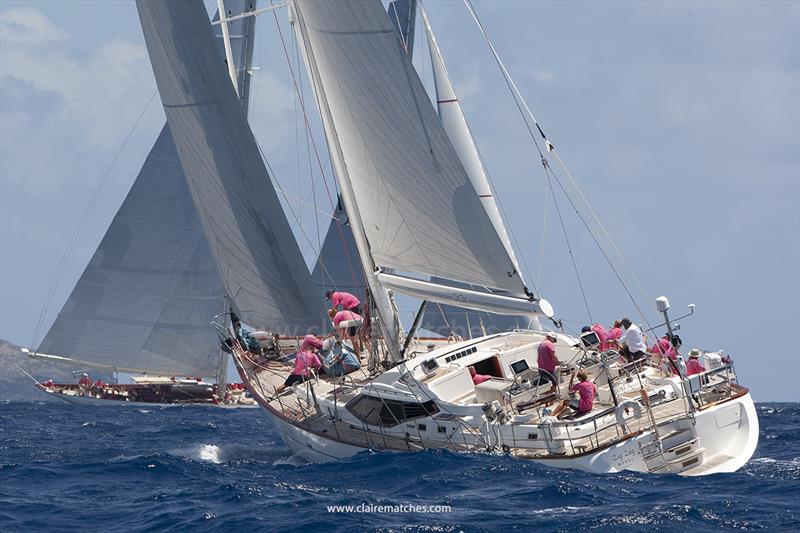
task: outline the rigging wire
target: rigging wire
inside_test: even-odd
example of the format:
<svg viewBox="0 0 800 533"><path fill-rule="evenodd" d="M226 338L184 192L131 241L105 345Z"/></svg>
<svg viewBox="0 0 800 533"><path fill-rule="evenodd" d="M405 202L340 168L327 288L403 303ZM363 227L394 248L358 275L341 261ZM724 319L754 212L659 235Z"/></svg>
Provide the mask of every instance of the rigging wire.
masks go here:
<svg viewBox="0 0 800 533"><path fill-rule="evenodd" d="M577 280L590 323L594 323L586 296L582 282L565 226L555 194L547 167L545 165L545 173L547 177L549 188L554 200L555 208L561 227L570 258Z"/></svg>
<svg viewBox="0 0 800 533"><path fill-rule="evenodd" d="M38 317L31 344L31 348L35 349L37 338L45 317L48 312L56 290L78 238L103 188L109 179L112 171L118 160L154 99L157 93L157 89L152 94L129 130L101 176L88 202L60 260L46 297L44 305Z"/></svg>
<svg viewBox="0 0 800 533"><path fill-rule="evenodd" d="M277 12L273 11L273 16L279 37L281 41L285 56L293 83L295 95L299 100L305 123L307 142L310 140L320 172L325 189L332 209L336 213L336 208L332 198L327 179L311 128L305 104L304 93L302 87L302 80L298 83L281 28L277 16ZM347 244L347 240L341 223L336 224L341 246L344 250L353 281L356 286L360 285L358 271L354 265ZM321 255L322 245L319 244L320 255L318 255L318 261L323 269L327 271L323 264L323 259ZM336 187L336 182L334 179L334 189L339 196ZM317 228L317 236L319 242L319 228ZM292 24L292 32L297 32ZM298 38L295 33L295 41ZM270 0L272 6L274 1Z"/></svg>
<svg viewBox="0 0 800 533"><path fill-rule="evenodd" d="M466 7L484 38L492 53L495 60L503 75L504 80L525 123L527 129L535 145L546 172L549 167L531 126L532 121L545 143L547 150L553 152L559 164L568 176L575 189L579 191L580 197L587 206L589 210L627 269L629 273L645 296L649 300L648 296L619 249L609 235L575 181L566 169L566 167L557 154L554 146L547 138L527 103L512 78L491 41L475 11L470 0L464 0ZM570 202L597 246L601 252L635 307L645 322L649 325L647 318L628 288L625 282L600 244L596 236L578 210L574 202L554 172L550 169L553 177L559 185L563 192Z"/></svg>

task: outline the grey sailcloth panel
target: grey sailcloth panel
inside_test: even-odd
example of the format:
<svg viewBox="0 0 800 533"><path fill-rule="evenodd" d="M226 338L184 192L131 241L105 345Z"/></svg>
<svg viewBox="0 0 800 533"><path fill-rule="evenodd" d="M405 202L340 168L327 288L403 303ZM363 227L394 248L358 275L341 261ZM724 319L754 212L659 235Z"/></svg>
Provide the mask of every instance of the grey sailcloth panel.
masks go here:
<svg viewBox="0 0 800 533"><path fill-rule="evenodd" d="M334 213L334 217L329 226L319 256L312 274L313 281L318 294L322 295L329 290L340 290L352 293L361 299L365 296L367 284L359 259L356 244L350 227L347 221L347 216L340 199Z"/></svg>
<svg viewBox="0 0 800 533"><path fill-rule="evenodd" d="M362 297L365 293L367 285L358 256L358 252L351 228L347 222L347 215L340 198L325 236L318 260L312 273L315 286L320 294L330 290L343 290ZM413 43L417 0L393 0L388 7L388 15L401 41L406 44L408 56L413 57Z"/></svg>
<svg viewBox="0 0 800 533"><path fill-rule="evenodd" d="M202 2L137 1L142 29L161 98L192 196L227 294L238 307L245 323L289 335L298 335L321 328L322 320L322 300L314 294L312 280L282 209L226 70L220 63L211 28Z"/></svg>
<svg viewBox="0 0 800 533"><path fill-rule="evenodd" d="M352 187L357 205L345 207L358 209L375 263L379 266L441 277L507 291L510 295L524 297L525 288L469 180L407 55L401 47L387 15L379 1L344 0L335 2L297 0L293 4L306 46L306 52L322 103L329 108L332 124L325 124L330 143L340 148L347 175L338 177L342 187Z"/></svg>
<svg viewBox="0 0 800 533"><path fill-rule="evenodd" d="M194 207L169 129L165 125L122 205L112 221L104 237L52 326L38 348L39 352L69 357L107 365L134 368L153 374L215 375L219 357L219 342L209 323L209 318L223 310L224 290ZM246 95L253 44L253 17L231 23L232 45L234 55L242 66L239 76L239 89ZM229 0L226 5L236 13L250 7L248 0Z"/></svg>

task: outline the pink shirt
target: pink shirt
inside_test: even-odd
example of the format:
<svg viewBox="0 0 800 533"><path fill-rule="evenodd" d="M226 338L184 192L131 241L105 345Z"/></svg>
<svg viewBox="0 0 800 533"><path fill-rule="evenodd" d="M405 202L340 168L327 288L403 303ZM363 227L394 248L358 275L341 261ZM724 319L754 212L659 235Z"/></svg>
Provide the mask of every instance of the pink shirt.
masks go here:
<svg viewBox="0 0 800 533"><path fill-rule="evenodd" d="M308 351L308 348L312 347L319 350L323 347L322 341L319 340L316 336L312 335L306 335L303 340L300 347L300 351Z"/></svg>
<svg viewBox="0 0 800 533"><path fill-rule="evenodd" d="M653 353L663 355L667 355L671 359L676 360L677 354L674 348L668 339L662 337L650 350Z"/></svg>
<svg viewBox="0 0 800 533"><path fill-rule="evenodd" d="M362 320L362 317L356 313L351 311L345 310L344 311L340 311L336 313L333 319L333 323L337 328L341 322L347 320Z"/></svg>
<svg viewBox="0 0 800 533"><path fill-rule="evenodd" d="M538 368L545 370L555 375L556 366L555 349L554 345L550 340L546 339L538 346L538 363L537 361Z"/></svg>
<svg viewBox="0 0 800 533"><path fill-rule="evenodd" d="M334 309L340 304L344 310L348 310L353 308L360 304L360 302L358 298L351 294L346 292L334 292L331 297L332 301L332 306Z"/></svg>
<svg viewBox="0 0 800 533"><path fill-rule="evenodd" d="M585 413L591 411L593 404L596 391L596 387L594 383L587 379L586 381L580 382L572 386L571 391L579 393L579 398L578 411Z"/></svg>
<svg viewBox="0 0 800 533"><path fill-rule="evenodd" d="M705 368L699 361L697 358L689 358L688 362L686 363L687 375L688 376L705 372Z"/></svg>
<svg viewBox="0 0 800 533"><path fill-rule="evenodd" d="M473 383L475 385L482 383L491 379L491 376L478 374L476 370L472 367L470 367L470 372Z"/></svg>
<svg viewBox="0 0 800 533"><path fill-rule="evenodd" d="M605 329L602 325L598 324L594 324L591 328L592 331L596 333L598 337L601 342L601 345L606 339L607 333Z"/></svg>
<svg viewBox="0 0 800 533"><path fill-rule="evenodd" d="M617 327L613 327L607 331L606 330L606 335L603 343L601 343L601 349L604 350L610 349L614 346L610 341L619 339L622 334L621 328Z"/></svg>
<svg viewBox="0 0 800 533"><path fill-rule="evenodd" d="M311 368L318 369L322 366L320 361L316 354L306 351L301 351L297 353L294 368L291 374L307 377L311 374Z"/></svg>

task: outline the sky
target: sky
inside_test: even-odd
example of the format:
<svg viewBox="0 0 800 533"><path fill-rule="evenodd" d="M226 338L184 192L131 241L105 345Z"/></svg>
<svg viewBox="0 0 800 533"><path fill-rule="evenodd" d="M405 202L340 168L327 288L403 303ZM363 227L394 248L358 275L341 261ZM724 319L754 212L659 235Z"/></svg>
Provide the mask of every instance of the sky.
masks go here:
<svg viewBox="0 0 800 533"><path fill-rule="evenodd" d="M491 39L540 123L624 258L623 263L605 238L599 242L619 272L634 271L637 282L624 273L627 286L653 326L660 321L653 311L655 296L668 295L674 317L695 303L695 315L680 322L685 348L722 349L733 356L741 383L751 388L756 401L800 401L800 350L795 339L800 321L800 2L611 2L473 1ZM40 342L123 200L164 121L133 1L0 1L0 337L26 347ZM557 316L574 330L591 320L607 324L623 316L643 321L572 206L557 195L562 228L537 153L487 47L460 1L424 2L447 65L524 264L526 279L555 306ZM299 241L309 264L314 260L316 235L327 226L328 197L312 161L274 16L260 16L249 123L298 217L292 227L313 237ZM415 62L427 87L431 87L430 63L421 33L417 37ZM284 9L277 14L291 60L297 60ZM315 109L309 110L317 146L324 146ZM403 319L409 322L414 303L402 301ZM326 157L322 157L328 188L335 188ZM570 258L570 249L584 289L585 302ZM586 207L578 204L578 212L588 220Z"/></svg>

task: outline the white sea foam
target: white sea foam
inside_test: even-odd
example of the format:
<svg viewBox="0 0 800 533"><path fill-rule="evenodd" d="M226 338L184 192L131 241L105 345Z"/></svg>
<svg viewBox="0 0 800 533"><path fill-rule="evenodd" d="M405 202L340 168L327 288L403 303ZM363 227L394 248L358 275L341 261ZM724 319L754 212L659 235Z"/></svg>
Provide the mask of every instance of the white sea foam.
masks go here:
<svg viewBox="0 0 800 533"><path fill-rule="evenodd" d="M205 444L199 447L197 458L203 461L212 462L210 463L218 464L222 463L221 455L222 451L218 446L209 444Z"/></svg>

